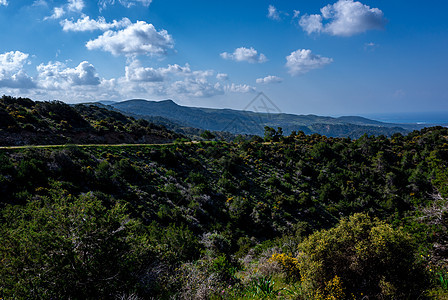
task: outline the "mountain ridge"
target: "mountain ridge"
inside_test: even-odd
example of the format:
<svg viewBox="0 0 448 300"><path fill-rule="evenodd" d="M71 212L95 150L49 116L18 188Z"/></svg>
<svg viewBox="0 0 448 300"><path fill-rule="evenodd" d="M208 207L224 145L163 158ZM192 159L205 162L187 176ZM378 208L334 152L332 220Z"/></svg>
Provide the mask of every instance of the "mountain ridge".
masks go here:
<svg viewBox="0 0 448 300"><path fill-rule="evenodd" d="M227 108L221 109L198 107L189 107L180 105L171 99L156 101L141 99L129 99L107 105L124 113L150 120L153 117L161 117L172 121L183 126L214 131L225 131L234 134L242 134L263 135L265 126L274 128L281 127L286 135L294 131L302 131L308 134L316 133L336 137L345 137L358 138L364 134L383 135L390 136L395 133L405 134L413 130L417 130L425 127L424 125L414 124L399 124L382 122L358 116L343 116L339 117L319 116L314 114L302 115L287 113L256 112L248 110L238 110Z"/></svg>

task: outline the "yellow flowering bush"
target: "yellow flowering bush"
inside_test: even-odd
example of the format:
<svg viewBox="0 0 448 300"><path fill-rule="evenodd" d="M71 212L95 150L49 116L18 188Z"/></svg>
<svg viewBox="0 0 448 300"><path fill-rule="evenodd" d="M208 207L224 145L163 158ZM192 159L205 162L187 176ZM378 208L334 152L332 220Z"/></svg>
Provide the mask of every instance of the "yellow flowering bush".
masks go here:
<svg viewBox="0 0 448 300"><path fill-rule="evenodd" d="M336 275L334 278L327 282L323 291L319 290L316 291L314 299L318 300L340 300L345 299L345 295L343 286L341 278Z"/></svg>
<svg viewBox="0 0 448 300"><path fill-rule="evenodd" d="M297 278L300 276L299 267L299 263L297 258L290 256L284 253L274 253L269 260L271 262L275 262L279 264L284 272L291 278Z"/></svg>

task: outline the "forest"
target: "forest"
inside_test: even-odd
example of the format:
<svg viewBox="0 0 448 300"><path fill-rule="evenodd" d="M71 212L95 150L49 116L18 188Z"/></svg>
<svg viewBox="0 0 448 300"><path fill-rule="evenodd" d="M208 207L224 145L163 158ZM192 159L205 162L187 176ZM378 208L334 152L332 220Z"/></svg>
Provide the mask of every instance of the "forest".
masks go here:
<svg viewBox="0 0 448 300"><path fill-rule="evenodd" d="M38 132L56 143L64 138L70 141L54 147L0 147L0 299L361 299L446 299L448 295L448 128L440 127L427 128L404 135L397 133L389 137L364 135L357 139L329 137L297 131L285 136L280 128L265 128L264 137L236 138L231 141L206 141L214 136L205 134L203 140L192 142L162 127L90 106L67 107L59 103L40 103L3 96L0 107L0 136L7 136L11 132ZM155 143L140 144L131 126L136 126L145 132L166 137L165 144ZM58 106L82 116L78 125L53 111L52 115L39 107ZM98 128L101 117L92 117L91 111L108 115L106 130ZM75 139L83 130L90 132L91 146ZM108 144L104 137L112 133L127 145Z"/></svg>

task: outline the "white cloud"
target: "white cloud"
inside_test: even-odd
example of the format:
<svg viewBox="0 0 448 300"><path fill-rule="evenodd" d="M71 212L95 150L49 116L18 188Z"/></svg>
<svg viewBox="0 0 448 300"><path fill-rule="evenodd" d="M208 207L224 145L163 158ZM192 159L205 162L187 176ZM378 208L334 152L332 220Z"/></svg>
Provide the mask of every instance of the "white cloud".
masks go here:
<svg viewBox="0 0 448 300"><path fill-rule="evenodd" d="M21 88L31 88L35 86L35 85L31 77L29 77L23 69L28 60L29 55L25 53L18 51L12 51L0 54L0 87Z"/></svg>
<svg viewBox="0 0 448 300"><path fill-rule="evenodd" d="M273 5L269 5L268 9L268 13L267 17L273 20L279 20L281 19L280 16L279 12L277 10Z"/></svg>
<svg viewBox="0 0 448 300"><path fill-rule="evenodd" d="M293 10L293 19L298 18L299 14L300 16L300 11L298 10Z"/></svg>
<svg viewBox="0 0 448 300"><path fill-rule="evenodd" d="M258 54L257 50L251 47L251 48L240 47L240 48L235 49L234 53L230 53L224 52L219 55L223 58L240 62L245 61L251 63L263 63L267 61L266 55L262 54L263 53Z"/></svg>
<svg viewBox="0 0 448 300"><path fill-rule="evenodd" d="M126 79L130 81L152 82L160 82L164 80L163 76L160 72L159 70L152 68L148 67L144 67L132 68L128 66L126 66Z"/></svg>
<svg viewBox="0 0 448 300"><path fill-rule="evenodd" d="M0 0L0 5L7 6L8 5L8 1L6 0Z"/></svg>
<svg viewBox="0 0 448 300"><path fill-rule="evenodd" d="M336 36L350 36L364 32L368 30L379 29L384 28L385 22L383 12L377 8L372 8L357 1L351 0L340 0L333 5L329 4L321 9L321 15L305 15L300 19L299 24L308 34L324 32ZM323 19L327 20L328 22L324 24Z"/></svg>
<svg viewBox="0 0 448 300"><path fill-rule="evenodd" d="M222 73L218 73L216 76L217 79L221 81L225 81L229 79L229 78L228 74Z"/></svg>
<svg viewBox="0 0 448 300"><path fill-rule="evenodd" d="M280 83L284 80L282 78L275 76L270 75L263 78L260 78L256 79L256 83L261 84L279 83Z"/></svg>
<svg viewBox="0 0 448 300"><path fill-rule="evenodd" d="M4 74L6 74L14 72L21 70L26 63L29 56L29 54L23 53L19 51L12 51L1 54L0 55L0 76Z"/></svg>
<svg viewBox="0 0 448 300"><path fill-rule="evenodd" d="M192 71L188 63L183 66L176 64L165 67L156 68L148 67L143 67L138 59L134 59L125 67L125 71L126 75L125 77L128 81L141 82L156 82L169 81L175 77L184 79L187 78L191 79L194 81L198 80L201 81L207 80L208 77L214 76L215 72L211 70L200 70Z"/></svg>
<svg viewBox="0 0 448 300"><path fill-rule="evenodd" d="M47 64L41 64L37 67L38 75L38 81L39 87L46 89L65 89L74 86L92 86L99 85L101 81L97 74L95 67L86 61L82 61L76 68L67 68L66 65L60 62L50 62Z"/></svg>
<svg viewBox="0 0 448 300"><path fill-rule="evenodd" d="M212 71L191 71L189 64L187 64L183 67L178 65L179 64L175 64L173 65L168 65L168 67L159 69L161 73L165 76L172 74L173 75L189 75L194 74L192 75L206 76L210 76L208 73Z"/></svg>
<svg viewBox="0 0 448 300"><path fill-rule="evenodd" d="M81 13L85 5L83 1L84 0L68 0L67 4L63 6L59 7L55 7L53 10L53 14L49 17L45 17L44 20L53 19L59 19L63 17L67 12L77 13ZM35 5L46 5L48 4L44 1L36 2L36 1L32 4Z"/></svg>
<svg viewBox="0 0 448 300"><path fill-rule="evenodd" d="M286 58L287 61L286 66L288 68L291 75L297 75L304 74L314 69L321 68L333 62L333 59L329 58L323 57L319 55L312 54L311 50L304 49L300 49L293 52L288 56Z"/></svg>
<svg viewBox="0 0 448 300"><path fill-rule="evenodd" d="M16 73L8 77L4 77L0 78L0 87L6 87L18 89L29 89L35 87L36 85L32 78L27 75L25 71L21 70Z"/></svg>
<svg viewBox="0 0 448 300"><path fill-rule="evenodd" d="M43 18L45 19L43 20L52 19L58 19L62 17L65 13L65 12L64 8L60 7L55 7L53 10L53 14L51 16Z"/></svg>
<svg viewBox="0 0 448 300"><path fill-rule="evenodd" d="M106 5L113 5L117 2L123 6L127 8L129 8L135 5L140 4L146 7L148 7L152 2L152 0L117 0L119 1L111 0L101 0L97 2L103 10L104 9L108 6Z"/></svg>
<svg viewBox="0 0 448 300"><path fill-rule="evenodd" d="M158 68L147 67L143 67L139 61L134 58L126 67L126 72L125 81L121 81L122 86L129 91L143 93L153 93L163 96L177 97L181 96L188 97L210 97L224 93L224 89L219 83L210 81L210 77L214 76L215 72L211 70L200 70L192 71L189 65L181 66L176 64Z"/></svg>
<svg viewBox="0 0 448 300"><path fill-rule="evenodd" d="M224 94L223 87L218 83L212 83L204 78L199 78L189 77L181 81L177 81L172 84L169 88L169 93L182 94L187 96L198 97L211 97L216 95L220 95Z"/></svg>
<svg viewBox="0 0 448 300"><path fill-rule="evenodd" d="M125 67L125 76L128 81L147 82L160 82L164 80L164 76L160 69L156 69L149 67L141 67L139 60L135 60Z"/></svg>
<svg viewBox="0 0 448 300"><path fill-rule="evenodd" d="M86 46L89 50L100 49L111 53L114 55L127 55L125 56L164 54L170 49L174 48L174 42L171 36L166 30L157 31L154 26L143 21L138 21L135 23L130 25L124 29L116 32L109 30L94 40L87 42Z"/></svg>
<svg viewBox="0 0 448 300"><path fill-rule="evenodd" d="M304 30L309 34L313 33L314 32L319 32L323 31L322 16L320 15L303 15L299 21L299 24L302 28Z"/></svg>
<svg viewBox="0 0 448 300"><path fill-rule="evenodd" d="M235 84L233 83L230 85L225 86L225 90L229 92L238 93L244 93L255 92L256 90L255 88L249 85L245 84Z"/></svg>
<svg viewBox="0 0 448 300"><path fill-rule="evenodd" d="M60 22L61 26L62 26L64 31L74 31L78 32L83 31L90 31L99 30L104 31L109 30L115 28L122 28L132 25L131 21L127 18L123 18L123 19L119 21L115 20L111 23L107 23L104 17L99 17L98 20L93 20L88 16L84 15L81 19L79 19L75 22L72 20L68 20L66 19Z"/></svg>
<svg viewBox="0 0 448 300"><path fill-rule="evenodd" d="M81 12L83 9L85 5L83 1L84 0L68 0L67 10L68 9L70 11L77 12Z"/></svg>

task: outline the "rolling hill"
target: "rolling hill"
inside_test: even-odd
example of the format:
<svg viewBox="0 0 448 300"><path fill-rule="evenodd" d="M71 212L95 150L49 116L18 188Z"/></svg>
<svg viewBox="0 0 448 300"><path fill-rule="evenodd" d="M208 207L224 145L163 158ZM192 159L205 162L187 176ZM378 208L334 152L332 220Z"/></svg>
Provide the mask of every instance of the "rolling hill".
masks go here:
<svg viewBox="0 0 448 300"><path fill-rule="evenodd" d="M93 105L76 105L72 106L59 101L43 102L35 102L27 98L16 98L4 95L0 100L0 145L5 146L36 145L73 144L98 144L105 143L109 144L136 143L165 143L170 142L182 136L169 130L162 126L154 124L144 120L137 120L116 111Z"/></svg>

